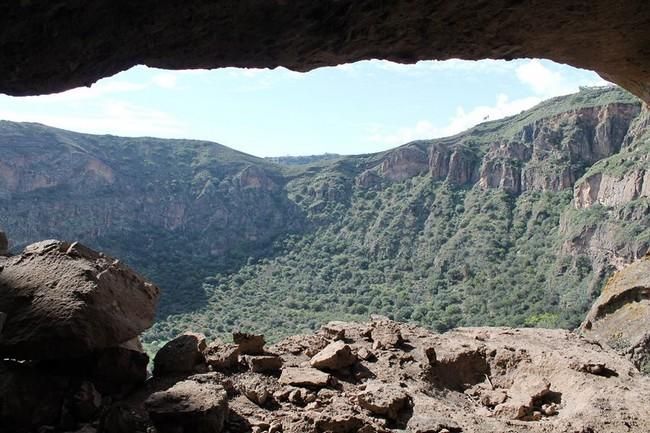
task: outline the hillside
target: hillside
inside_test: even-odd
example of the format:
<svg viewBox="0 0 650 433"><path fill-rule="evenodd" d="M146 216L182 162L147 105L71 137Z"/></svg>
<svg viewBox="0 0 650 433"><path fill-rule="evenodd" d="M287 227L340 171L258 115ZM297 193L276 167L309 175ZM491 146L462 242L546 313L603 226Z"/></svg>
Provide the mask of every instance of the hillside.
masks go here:
<svg viewBox="0 0 650 433"><path fill-rule="evenodd" d="M576 327L598 293L606 275L646 253L650 245L649 113L636 98L617 88L598 88L551 100L511 118L482 124L454 137L414 142L381 154L327 158L284 165L242 154L213 143L178 140L136 139L78 134L32 124L0 123L0 223L16 246L46 237L77 239L124 259L163 288L158 322L145 338L153 346L188 328L211 335L227 333L233 329L260 330L272 338L313 329L329 319L364 319L373 312L404 321L412 321L441 330L462 325L490 325Z"/></svg>

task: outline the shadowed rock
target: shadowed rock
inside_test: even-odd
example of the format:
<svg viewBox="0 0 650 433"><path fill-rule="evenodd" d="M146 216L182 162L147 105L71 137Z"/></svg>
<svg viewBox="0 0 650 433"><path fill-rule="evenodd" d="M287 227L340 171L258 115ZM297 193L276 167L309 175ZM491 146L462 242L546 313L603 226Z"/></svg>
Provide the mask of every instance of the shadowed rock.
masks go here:
<svg viewBox="0 0 650 433"><path fill-rule="evenodd" d="M171 69L238 67L284 67L302 71L366 59L377 58L409 63L427 59L504 59L540 57L598 71L604 78L622 85L646 100L650 101L650 56L646 48L650 45L650 11L645 0L565 0L494 2L471 0L462 2L430 0L377 2L372 0L348 0L328 1L292 0L265 2L242 0L235 3L201 0L186 3L148 0L129 2L97 0L92 3L65 0L54 2L21 1L3 3L0 7L2 30L0 34L0 92L17 95L57 92L92 83L138 64Z"/></svg>
<svg viewBox="0 0 650 433"><path fill-rule="evenodd" d="M0 338L0 355L24 359L54 359L79 357L96 350L116 346L137 336L152 324L159 293L159 289L117 260L94 251L80 244L49 240L30 245L19 255L0 259L0 310L8 315Z"/></svg>

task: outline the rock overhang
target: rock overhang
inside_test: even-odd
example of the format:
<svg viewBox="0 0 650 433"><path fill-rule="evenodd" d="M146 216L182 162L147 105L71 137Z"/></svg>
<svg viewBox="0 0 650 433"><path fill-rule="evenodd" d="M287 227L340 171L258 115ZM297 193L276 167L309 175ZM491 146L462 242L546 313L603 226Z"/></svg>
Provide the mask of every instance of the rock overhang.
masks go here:
<svg viewBox="0 0 650 433"><path fill-rule="evenodd" d="M300 71L374 58L410 63L423 60L541 57L596 71L605 78L626 88L648 102L650 93L650 8L645 0L595 0L588 2L573 0L550 0L542 2L532 0L466 1L395 0L379 2L368 0L277 0L273 1L243 0L237 2L200 0L190 2L144 0L136 2L99 0L89 3L76 0L45 1L24 0L1 4L2 29L0 33L0 92L16 96L52 93L86 85L139 64L168 69L216 68L229 66L248 67L284 67Z"/></svg>

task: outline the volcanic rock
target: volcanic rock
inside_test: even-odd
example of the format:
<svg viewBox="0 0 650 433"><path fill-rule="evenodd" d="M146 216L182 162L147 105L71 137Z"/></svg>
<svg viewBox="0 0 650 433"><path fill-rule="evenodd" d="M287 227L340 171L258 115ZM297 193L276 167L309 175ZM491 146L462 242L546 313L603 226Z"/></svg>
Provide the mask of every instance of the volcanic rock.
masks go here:
<svg viewBox="0 0 650 433"><path fill-rule="evenodd" d="M409 405L409 397L398 385L392 384L386 384L379 382L371 382L366 385L366 389L358 395L358 400L361 407L376 415L383 416L396 421L400 417L400 412Z"/></svg>
<svg viewBox="0 0 650 433"><path fill-rule="evenodd" d="M139 385L143 384L147 378L147 369L149 358L143 349L139 339L135 338L115 347L108 348L97 351L92 357L92 365L90 375L92 381L101 393L110 395L127 393Z"/></svg>
<svg viewBox="0 0 650 433"><path fill-rule="evenodd" d="M313 368L308 368L286 367L282 371L279 381L280 384L299 386L316 388L320 388L328 386L331 380L331 376L328 374Z"/></svg>
<svg viewBox="0 0 650 433"><path fill-rule="evenodd" d="M52 376L36 370L27 365L5 361L0 361L0 421L1 431L14 432L30 432L44 425L54 426L59 424L63 406L70 382L68 377Z"/></svg>
<svg viewBox="0 0 650 433"><path fill-rule="evenodd" d="M226 370L235 367L238 363L240 351L238 345L226 344L220 341L214 341L208 345L205 353L206 363L214 369L217 370Z"/></svg>
<svg viewBox="0 0 650 433"><path fill-rule="evenodd" d="M245 357L245 361L251 370L251 371L260 373L267 372L272 372L280 370L283 364L282 358L276 355L263 355L255 356L249 355Z"/></svg>
<svg viewBox="0 0 650 433"><path fill-rule="evenodd" d="M233 335L233 341L239 346L239 350L242 355L264 355L264 350L265 341L263 335L259 335L239 332L235 332Z"/></svg>
<svg viewBox="0 0 650 433"><path fill-rule="evenodd" d="M608 280L599 297L593 305L585 320L580 327L580 332L589 339L596 340L618 351L632 360L639 369L650 373L650 254L618 272Z"/></svg>
<svg viewBox="0 0 650 433"><path fill-rule="evenodd" d="M403 340L399 326L394 322L386 320L382 320L373 323L373 327L371 333L371 338L373 341L373 349L390 349L399 346Z"/></svg>
<svg viewBox="0 0 650 433"><path fill-rule="evenodd" d="M145 405L150 417L159 433L221 433L228 414L227 396L225 390L221 386L209 383L200 383L190 380L185 380L177 383L167 390L154 393L146 400Z"/></svg>
<svg viewBox="0 0 650 433"><path fill-rule="evenodd" d="M205 362L205 357L203 352L206 348L206 340L203 334L188 332L180 335L163 346L157 353L154 359L153 375L160 376L167 374L182 373L190 373L194 372L197 366Z"/></svg>
<svg viewBox="0 0 650 433"><path fill-rule="evenodd" d="M0 339L0 355L22 359L50 359L79 357L96 350L116 346L136 336L152 325L159 289L118 261L79 244L51 240L37 243L26 247L22 254L0 260L0 310L8 314Z"/></svg>
<svg viewBox="0 0 650 433"><path fill-rule="evenodd" d="M624 86L650 102L650 60L646 51L650 41L647 30L650 18L646 0L556 0L511 2L506 4L480 1L466 2L415 1L365 2L342 0L329 2L297 1L262 2L247 0L238 2L236 7L226 7L220 2L197 0L189 4L166 1L140 0L136 4L101 0L90 3L63 0L55 2L5 2L0 9L3 31L0 40L0 92L15 95L33 95L57 92L91 84L99 79L138 65L174 69L241 67L273 68L280 66L300 71L369 59L383 59L412 64L417 60L545 58L598 72L606 79Z"/></svg>
<svg viewBox="0 0 650 433"><path fill-rule="evenodd" d="M339 370L354 364L356 361L356 357L352 352L350 346L341 341L335 341L327 346L320 352L313 357L310 361L311 366L318 369Z"/></svg>

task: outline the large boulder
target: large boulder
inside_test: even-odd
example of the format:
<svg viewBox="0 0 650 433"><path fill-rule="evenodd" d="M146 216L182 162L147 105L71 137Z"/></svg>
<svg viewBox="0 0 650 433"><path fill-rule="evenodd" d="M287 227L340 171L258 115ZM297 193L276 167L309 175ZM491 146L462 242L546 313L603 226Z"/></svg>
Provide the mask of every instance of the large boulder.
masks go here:
<svg viewBox="0 0 650 433"><path fill-rule="evenodd" d="M0 337L0 355L21 359L58 359L78 357L100 349L116 346L137 336L152 324L159 292L158 288L117 260L92 250L80 244L49 240L30 245L19 255L7 258L0 257L0 310L8 315Z"/></svg>
<svg viewBox="0 0 650 433"><path fill-rule="evenodd" d="M63 406L70 383L70 379L62 376L53 376L37 370L28 365L15 362L0 361L0 432L28 432L35 431L40 425L58 425L61 419Z"/></svg>
<svg viewBox="0 0 650 433"><path fill-rule="evenodd" d="M207 347L205 336L203 334L187 332L178 336L163 346L157 353L154 359L153 375L157 376L161 376L169 374L188 373L193 373L199 364L204 364L206 360L204 353Z"/></svg>
<svg viewBox="0 0 650 433"><path fill-rule="evenodd" d="M583 335L608 345L629 358L641 371L650 374L650 254L613 275L606 284L601 294L592 307L580 329Z"/></svg>
<svg viewBox="0 0 650 433"><path fill-rule="evenodd" d="M191 380L185 380L177 383L167 390L154 393L146 400L145 405L150 417L159 433L217 433L221 432L228 414L227 395L223 387L209 382L201 383Z"/></svg>

